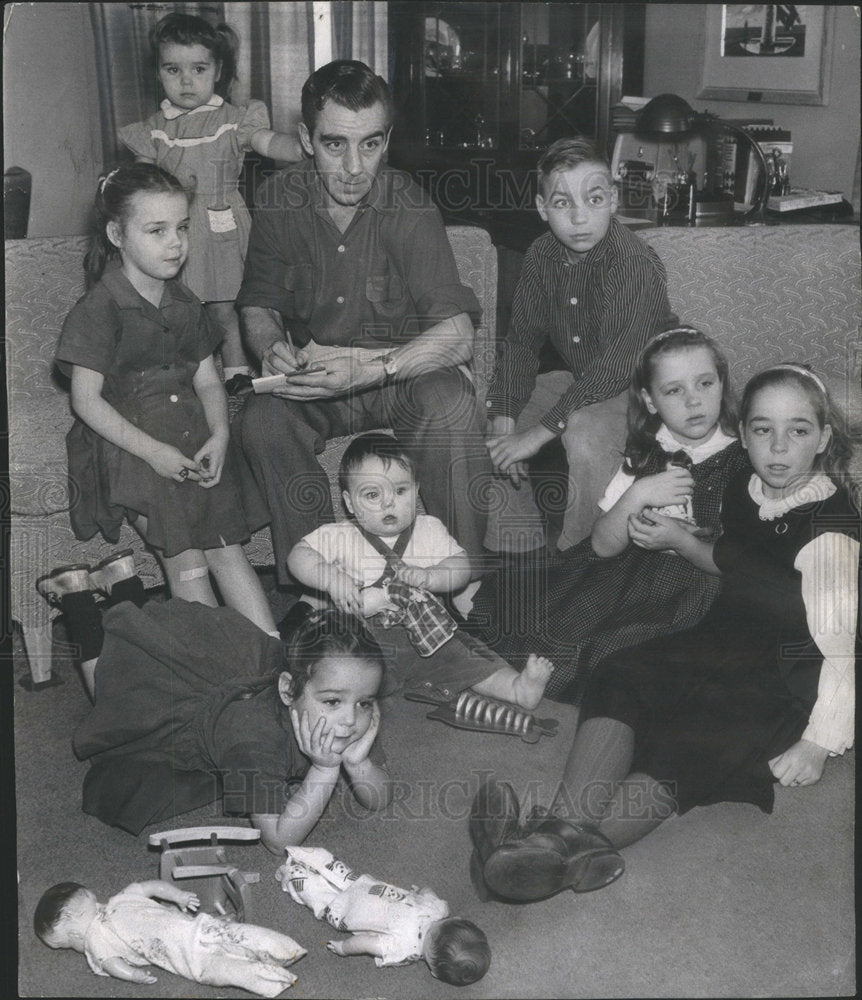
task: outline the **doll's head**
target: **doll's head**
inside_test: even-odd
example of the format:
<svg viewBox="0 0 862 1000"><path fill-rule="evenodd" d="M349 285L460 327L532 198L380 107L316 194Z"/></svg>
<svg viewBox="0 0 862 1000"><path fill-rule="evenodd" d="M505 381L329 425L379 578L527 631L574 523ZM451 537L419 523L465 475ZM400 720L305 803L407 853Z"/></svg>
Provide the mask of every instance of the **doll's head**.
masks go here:
<svg viewBox="0 0 862 1000"><path fill-rule="evenodd" d="M94 894L81 884L74 882L65 882L54 885L43 894L34 912L34 932L48 946L55 949L70 948L82 953L84 937L88 928L98 912L99 903Z"/></svg>
<svg viewBox="0 0 862 1000"><path fill-rule="evenodd" d="M109 260L119 256L125 267L130 266L150 276L165 280L175 277L185 261L188 250L188 196L181 182L172 174L151 163L137 162L113 169L99 181L95 201L95 229L84 263L88 285L92 286L100 279Z"/></svg>
<svg viewBox="0 0 862 1000"><path fill-rule="evenodd" d="M719 426L728 435L736 435L736 411L730 384L727 360L714 342L700 331L690 327L678 327L658 334L645 345L635 366L629 390L626 456L631 469L636 472L654 445L655 435L663 423L680 445L694 446L709 439Z"/></svg>
<svg viewBox="0 0 862 1000"><path fill-rule="evenodd" d="M356 436L351 442L343 455L339 471L339 482L345 507L361 527L372 534L384 537L396 537L415 521L418 490L414 464L397 439L381 431Z"/></svg>
<svg viewBox="0 0 862 1000"><path fill-rule="evenodd" d="M333 749L337 752L364 735L369 728L385 671L384 661L380 647L359 619L335 610L325 610L309 615L283 642L283 668L278 680L279 695L283 703L296 710L300 717L307 712L310 730L323 718L326 730L335 730Z"/></svg>
<svg viewBox="0 0 862 1000"><path fill-rule="evenodd" d="M784 363L761 372L751 378L745 388L740 409L740 435L755 469L763 481L766 495L787 489L813 472L824 472L838 479L846 473L852 450L848 436L842 427L842 420L831 403L825 383L805 364Z"/></svg>
<svg viewBox="0 0 862 1000"><path fill-rule="evenodd" d="M484 976L490 966L491 954L486 936L474 923L461 918L447 918L431 924L427 930L423 950L423 957L435 978L452 985L461 986L476 982Z"/></svg>
<svg viewBox="0 0 862 1000"><path fill-rule="evenodd" d="M201 17L183 13L171 13L158 21L152 30L150 38L157 76L167 98L177 107L190 110L207 103L215 92L226 99L235 79L239 38L227 24L212 25Z"/></svg>

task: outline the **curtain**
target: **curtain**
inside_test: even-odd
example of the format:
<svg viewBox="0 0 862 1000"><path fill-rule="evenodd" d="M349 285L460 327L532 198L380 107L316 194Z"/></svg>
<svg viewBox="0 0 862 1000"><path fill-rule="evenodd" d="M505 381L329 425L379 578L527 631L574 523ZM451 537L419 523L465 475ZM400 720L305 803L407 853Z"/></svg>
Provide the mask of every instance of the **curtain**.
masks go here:
<svg viewBox="0 0 862 1000"><path fill-rule="evenodd" d="M238 77L231 90L230 101L241 104L252 98L262 100L269 108L274 130L293 132L300 118L300 89L311 72L334 59L359 59L387 79L387 4L381 0L336 0L332 2L91 3L89 7L95 39L104 163L109 166L125 155L116 133L125 124L145 119L157 109L159 94L148 38L152 26L170 11L194 13L214 23L225 20L240 37Z"/></svg>

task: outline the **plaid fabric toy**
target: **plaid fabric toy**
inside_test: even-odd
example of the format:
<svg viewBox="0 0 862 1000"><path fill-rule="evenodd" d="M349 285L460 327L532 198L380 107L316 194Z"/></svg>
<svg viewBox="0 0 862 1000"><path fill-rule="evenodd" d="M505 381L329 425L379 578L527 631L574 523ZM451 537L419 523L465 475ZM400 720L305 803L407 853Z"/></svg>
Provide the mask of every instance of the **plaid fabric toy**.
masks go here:
<svg viewBox="0 0 862 1000"><path fill-rule="evenodd" d="M379 613L378 620L384 628L403 625L412 644L421 657L429 657L451 639L457 628L457 624L444 606L435 595L428 591L413 587L396 580L398 569L405 566L402 557L413 531L413 524L400 534L393 547L389 548L376 536L357 525L363 536L386 559L386 569L372 586L384 589L395 609L387 609Z"/></svg>
<svg viewBox="0 0 862 1000"><path fill-rule="evenodd" d="M410 641L420 656L428 658L452 638L457 628L457 624L444 606L435 595L427 591L411 587L398 581L393 581L386 584L383 588L391 602L397 606L397 610L383 610L377 619L385 629L401 624L406 630Z"/></svg>

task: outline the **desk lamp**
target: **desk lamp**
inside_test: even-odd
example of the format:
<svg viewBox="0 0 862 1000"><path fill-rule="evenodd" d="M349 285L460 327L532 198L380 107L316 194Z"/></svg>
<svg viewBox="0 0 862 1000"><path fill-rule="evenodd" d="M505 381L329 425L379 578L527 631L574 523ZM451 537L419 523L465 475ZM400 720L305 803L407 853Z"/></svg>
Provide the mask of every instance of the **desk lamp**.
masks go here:
<svg viewBox="0 0 862 1000"><path fill-rule="evenodd" d="M708 141L719 129L735 136L752 150L760 168L761 176L752 207L742 215L745 220L762 223L769 194L769 173L765 155L757 142L741 127L721 120L712 114L695 112L683 98L673 94L661 94L649 101L637 115L634 134L650 142L685 142L697 137ZM692 164L695 157L691 156L690 161L683 173L688 201L688 222L695 225L702 211L704 223L707 216L726 222L733 220L733 196L723 197L705 192L697 193ZM664 200L667 207L668 196Z"/></svg>

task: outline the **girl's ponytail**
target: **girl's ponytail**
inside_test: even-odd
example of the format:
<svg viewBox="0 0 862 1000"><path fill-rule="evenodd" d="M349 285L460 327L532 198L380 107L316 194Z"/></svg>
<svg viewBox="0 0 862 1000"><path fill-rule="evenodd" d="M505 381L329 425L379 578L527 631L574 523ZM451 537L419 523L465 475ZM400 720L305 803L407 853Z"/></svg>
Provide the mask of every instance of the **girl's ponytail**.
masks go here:
<svg viewBox="0 0 862 1000"><path fill-rule="evenodd" d="M108 239L107 228L110 221L123 225L132 197L139 193L165 193L186 195L185 189L176 177L152 163L140 162L113 169L99 181L94 204L94 228L84 260L86 287L91 288L100 280L110 260L119 257L119 249Z"/></svg>

